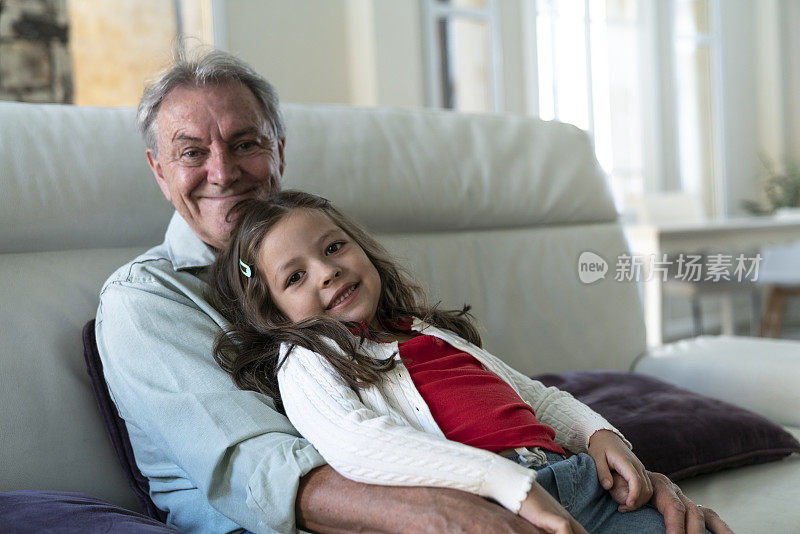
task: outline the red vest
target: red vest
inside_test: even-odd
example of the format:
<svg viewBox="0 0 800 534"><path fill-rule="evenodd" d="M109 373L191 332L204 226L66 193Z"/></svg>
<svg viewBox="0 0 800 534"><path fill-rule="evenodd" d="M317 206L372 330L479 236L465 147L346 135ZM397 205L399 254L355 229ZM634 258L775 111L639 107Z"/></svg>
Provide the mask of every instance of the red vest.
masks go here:
<svg viewBox="0 0 800 534"><path fill-rule="evenodd" d="M474 357L453 347L441 339L428 335L420 335L410 340L399 344L399 353L412 378L414 384L429 408L436 422L448 439L492 452L521 447L538 447L563 454L564 450L553 441L555 434L554 430L538 421L531 406L524 402L512 387L491 371L485 370Z"/></svg>

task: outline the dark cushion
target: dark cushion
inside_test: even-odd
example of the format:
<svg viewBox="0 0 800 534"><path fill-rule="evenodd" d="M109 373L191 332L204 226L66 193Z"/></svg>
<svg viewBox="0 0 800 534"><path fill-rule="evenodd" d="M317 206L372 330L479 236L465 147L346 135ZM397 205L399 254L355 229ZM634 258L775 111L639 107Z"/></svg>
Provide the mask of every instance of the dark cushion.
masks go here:
<svg viewBox="0 0 800 534"><path fill-rule="evenodd" d="M101 413L107 432L111 440L119 462L142 510L150 517L165 522L167 514L155 506L149 495L149 481L141 472L136 463L125 423L119 415L109 393L103 374L103 367L98 353L95 335L95 320L91 319L83 328L84 357L97 404Z"/></svg>
<svg viewBox="0 0 800 534"><path fill-rule="evenodd" d="M625 435L632 444L635 452L647 469L665 474L675 481L699 474L745 465L773 461L793 453L800 453L800 443L788 432L763 417L752 412L725 402L696 394L643 374L614 371L584 371L541 375L532 377L548 385L567 391L602 415Z"/></svg>
<svg viewBox="0 0 800 534"><path fill-rule="evenodd" d="M134 534L140 533L149 534L173 533L178 532L151 518L119 507L93 496L84 493L45 491L13 491L0 494L0 532L7 534L28 533L91 534L95 533Z"/></svg>

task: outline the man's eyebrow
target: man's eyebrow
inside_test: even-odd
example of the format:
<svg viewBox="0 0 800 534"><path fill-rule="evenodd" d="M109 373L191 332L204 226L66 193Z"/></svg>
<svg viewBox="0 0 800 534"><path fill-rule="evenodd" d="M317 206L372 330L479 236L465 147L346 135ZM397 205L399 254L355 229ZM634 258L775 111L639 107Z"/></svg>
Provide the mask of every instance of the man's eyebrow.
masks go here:
<svg viewBox="0 0 800 534"><path fill-rule="evenodd" d="M192 136L182 132L177 132L171 141L180 141L199 142L203 140L198 137Z"/></svg>
<svg viewBox="0 0 800 534"><path fill-rule="evenodd" d="M249 126L251 127L246 127L236 131L230 137L230 139L235 139L246 136L252 135L265 136L265 134L260 128L253 126Z"/></svg>
<svg viewBox="0 0 800 534"><path fill-rule="evenodd" d="M243 137L252 135L263 136L267 136L260 128L253 126L249 126L236 131L229 136L229 140L234 140ZM190 135L179 131L174 136L172 140L175 141L202 142L202 138Z"/></svg>

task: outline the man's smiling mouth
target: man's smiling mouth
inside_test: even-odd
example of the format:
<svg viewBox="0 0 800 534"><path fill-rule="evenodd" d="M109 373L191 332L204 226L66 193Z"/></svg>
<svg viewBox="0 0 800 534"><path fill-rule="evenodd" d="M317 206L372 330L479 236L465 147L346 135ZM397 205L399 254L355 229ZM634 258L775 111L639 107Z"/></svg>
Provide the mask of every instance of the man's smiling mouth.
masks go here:
<svg viewBox="0 0 800 534"><path fill-rule="evenodd" d="M220 195L214 196L210 195L202 197L208 200L217 201L223 201L242 198L250 196L257 188L253 187L239 192Z"/></svg>

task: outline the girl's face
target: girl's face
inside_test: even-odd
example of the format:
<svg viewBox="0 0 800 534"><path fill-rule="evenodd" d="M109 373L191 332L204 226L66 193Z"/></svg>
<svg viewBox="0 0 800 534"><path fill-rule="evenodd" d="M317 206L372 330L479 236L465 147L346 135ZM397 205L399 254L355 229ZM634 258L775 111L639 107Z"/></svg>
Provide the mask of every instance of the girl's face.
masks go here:
<svg viewBox="0 0 800 534"><path fill-rule="evenodd" d="M376 328L375 317L381 290L381 284L379 274L361 247L326 215L322 211L306 209L294 209L288 213L266 233L257 256L257 267L267 284L275 304L289 319L295 322L314 316L326 315L342 321L364 322Z"/></svg>

